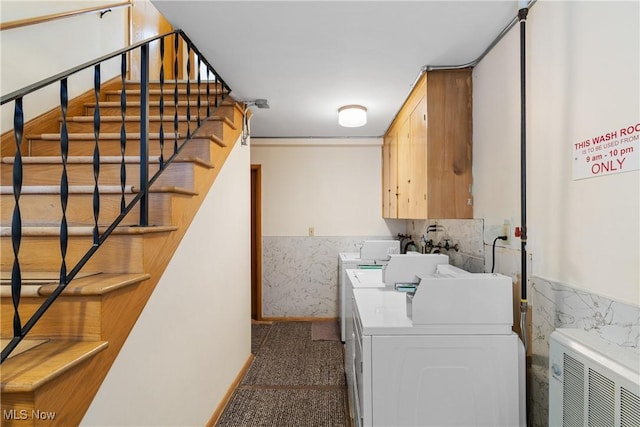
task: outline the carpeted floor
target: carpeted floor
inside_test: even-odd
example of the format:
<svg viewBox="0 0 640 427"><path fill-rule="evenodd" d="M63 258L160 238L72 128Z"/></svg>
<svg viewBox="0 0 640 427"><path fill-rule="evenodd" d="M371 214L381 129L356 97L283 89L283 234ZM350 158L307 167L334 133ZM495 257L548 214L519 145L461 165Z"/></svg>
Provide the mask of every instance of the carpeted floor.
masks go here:
<svg viewBox="0 0 640 427"><path fill-rule="evenodd" d="M245 377L234 393L216 425L222 427L256 427L260 426L287 427L348 427L350 423L348 415L347 396L344 373L342 345L340 341L313 341L310 322L276 322L271 325L265 324L252 324L252 350L255 358Z"/></svg>
<svg viewBox="0 0 640 427"><path fill-rule="evenodd" d="M271 324L261 324L257 323L252 325L251 335L251 353L256 355L261 346L270 330L272 326Z"/></svg>

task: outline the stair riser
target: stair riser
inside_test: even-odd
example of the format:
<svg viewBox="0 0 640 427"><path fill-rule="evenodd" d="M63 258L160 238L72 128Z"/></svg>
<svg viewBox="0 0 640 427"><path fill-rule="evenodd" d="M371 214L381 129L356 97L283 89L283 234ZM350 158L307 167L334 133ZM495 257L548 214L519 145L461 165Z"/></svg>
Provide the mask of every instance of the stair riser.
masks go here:
<svg viewBox="0 0 640 427"><path fill-rule="evenodd" d="M140 82L125 82L125 86L127 91L140 90ZM171 80L169 81L165 81L162 86L163 86L165 91L171 90L172 92L175 87L175 81ZM161 86L160 81L149 82L149 88L152 90L160 90ZM212 92L216 90L221 90L222 86L215 83L210 80L209 84L211 93ZM187 85L187 81L178 81L178 90L182 91L186 90ZM204 91L205 87L205 80L201 75L201 87ZM190 84L192 88L197 86L197 82L191 81Z"/></svg>
<svg viewBox="0 0 640 427"><path fill-rule="evenodd" d="M97 251L83 269L85 271L109 273L143 273L143 235L112 235L107 240ZM23 235L19 253L20 265L23 271L58 271L61 265L60 242L57 236L32 237ZM70 236L67 249L66 264L69 272L87 252L92 246L92 238L87 236ZM0 268L4 271L11 271L14 259L12 246L10 238L2 238L0 242L1 253L0 257L1 261Z"/></svg>
<svg viewBox="0 0 640 427"><path fill-rule="evenodd" d="M195 139L188 143L181 153L183 159L186 155L198 157L206 161L210 161L211 155L211 146L212 142L208 139ZM30 144L30 155L35 156L60 156L60 151L59 142L51 141L34 140ZM93 156L94 146L93 142L74 141L69 141L69 156ZM121 155L120 141L111 140L100 142L100 154L104 156L117 156ZM125 152L125 156L140 156L139 144L129 140ZM174 141L165 141L165 145L163 151L164 157L168 159L173 153L174 146ZM151 141L149 148L149 155L154 156L160 155L159 141Z"/></svg>
<svg viewBox="0 0 640 427"><path fill-rule="evenodd" d="M239 129L242 124L241 120L236 119L235 115L236 113L236 109L235 105L226 103L220 106L219 106L217 110L215 111L215 115L225 117L235 123L235 124Z"/></svg>
<svg viewBox="0 0 640 427"><path fill-rule="evenodd" d="M59 226L62 218L62 208L59 194L44 195L24 194L20 197L20 207L22 226ZM94 225L93 212L93 194L70 194L68 200L66 215L68 226L79 226L86 225L90 226ZM172 195L167 193L150 193L149 208L149 223L155 225L171 225L171 219ZM109 226L120 214L121 195L115 194L103 194L100 199L99 226ZM2 226L10 226L15 203L12 195L1 195L0 199L2 203L0 215L0 222ZM135 207L123 220L119 225L139 225L139 208ZM133 195L129 194L124 196L126 205L133 199Z"/></svg>
<svg viewBox="0 0 640 427"><path fill-rule="evenodd" d="M59 185L61 180L62 166L53 164L23 164L23 186L34 185ZM175 162L170 165L156 181L155 186L165 186L170 185L188 189L193 189L193 164L185 162ZM67 178L70 185L94 185L93 166L89 164L67 164ZM109 163L100 165L99 185L120 185L120 164ZM126 181L125 185L139 187L139 164L126 164ZM12 185L12 165L3 165L0 171L2 185ZM150 163L149 168L149 176L155 174L160 166L156 163Z"/></svg>
<svg viewBox="0 0 640 427"><path fill-rule="evenodd" d="M60 145L58 141L40 140L32 140L29 144L31 156L60 156ZM69 142L68 156L93 156L94 150L94 141L85 141L78 140ZM120 142L116 140L106 140L100 142L99 149L101 156L117 156L121 155L121 149ZM140 156L139 141L128 141L125 150L125 156ZM153 156L160 154L159 141L153 140L149 142L149 155ZM174 141L165 140L163 151L165 157L170 156L173 152L173 147Z"/></svg>
<svg viewBox="0 0 640 427"><path fill-rule="evenodd" d="M80 122L68 121L67 128L69 133L93 133L93 122ZM100 122L100 133L120 133L121 129L121 122ZM186 121L179 121L178 128L178 133L182 135L186 135L187 129L190 128L192 132L197 126L197 118L193 118L189 126ZM166 135L175 133L173 119L173 115L164 115L163 128ZM125 128L127 133L139 133L140 129L140 125L139 121L126 121ZM149 121L149 133L160 133L160 121Z"/></svg>
<svg viewBox="0 0 640 427"><path fill-rule="evenodd" d="M194 120L198 117L198 110L196 104L194 104L188 107L186 104L178 106L178 115L186 115L188 110L190 111L191 119ZM109 115L120 115L121 111L119 106L100 106L100 114L104 116ZM140 115L141 110L139 106L128 105L126 112L127 115ZM175 113L175 107L172 105L165 105L163 116L172 117ZM149 107L149 115L158 116L160 115L160 111L158 105L153 105ZM206 105L201 105L200 110L200 115L201 119L205 119L207 112ZM93 116L94 112L94 106L85 106L85 115L89 115ZM209 109L212 115L215 109L212 104Z"/></svg>
<svg viewBox="0 0 640 427"><path fill-rule="evenodd" d="M28 335L30 339L53 338L82 338L88 340L99 340L101 331L101 296L88 296L82 297L66 296L57 300L47 311L42 318L34 327ZM11 338L13 329L13 319L14 309L10 297L3 297L0 305L1 309L0 313L2 332L2 338ZM20 302L19 311L21 320L23 324L27 321L44 302L46 298L36 297L23 297Z"/></svg>
<svg viewBox="0 0 640 427"><path fill-rule="evenodd" d="M210 105L214 105L216 101L216 97L214 93L212 93L207 97L205 86L201 86L200 95L200 102L204 103L208 98ZM188 99L191 101L191 105L196 105L198 98L198 94L197 85L193 84L191 88L191 92ZM165 89L163 96L165 102L172 102L175 100L173 90L173 88ZM140 95L137 93L127 93L126 98L128 102L140 102ZM107 94L106 100L110 102L120 102L120 94ZM149 93L149 101L159 101L161 97L159 93ZM185 92L178 94L178 102L186 104L187 97ZM221 96L218 96L217 100L219 104L222 100Z"/></svg>

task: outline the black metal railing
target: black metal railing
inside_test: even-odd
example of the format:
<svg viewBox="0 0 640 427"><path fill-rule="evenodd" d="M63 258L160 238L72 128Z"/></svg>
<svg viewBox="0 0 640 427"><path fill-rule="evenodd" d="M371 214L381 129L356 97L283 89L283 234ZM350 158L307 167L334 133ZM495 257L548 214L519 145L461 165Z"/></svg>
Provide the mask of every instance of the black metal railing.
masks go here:
<svg viewBox="0 0 640 427"><path fill-rule="evenodd" d="M149 223L149 188L177 157L206 119L212 115L231 91L229 87L182 30L175 30L169 33L157 36L84 64L2 97L0 104L14 103L14 130L15 148L12 179L14 206L11 222L11 241L13 249L13 264L11 274L11 292L14 311L13 318L13 337L1 353L2 363L40 319L53 303L134 207L138 206L140 214L138 225L145 228ZM19 314L20 298L23 283L20 262L20 247L23 236L23 217L20 210L20 199L23 186L23 154L25 96L55 84L59 84L61 121L60 134L60 159L62 166L60 182L60 201L62 212L60 224L60 249L61 261L58 285L31 317L23 324ZM93 118L93 233L92 243L84 255L75 265L68 269L66 257L69 240L69 227L67 216L70 188L67 166L69 159L69 131L68 127L69 77L93 67L93 91L95 99ZM120 76L122 85L119 104L121 121L120 134L120 213L110 224L102 229L99 224L100 210L100 187L99 183L101 160L100 148L101 116L101 64L120 57ZM128 202L125 196L128 192L126 165L129 158L126 154L128 137L126 128L127 112L127 86L130 82L128 61L137 50L140 59L139 102L140 165L139 188ZM149 177L150 69L150 45L159 43L159 124L159 170ZM165 107L169 101L165 101L165 86L173 85L173 146L169 156L165 159L165 143L166 133L164 129ZM181 119L178 112L178 105L186 107L186 135L182 138L178 132ZM165 44L173 48L173 69L165 70ZM180 105L179 86L186 86L186 102ZM192 84L196 89L196 106L191 106ZM197 59L197 69L192 70L192 62ZM197 111L192 120L192 107ZM173 79L165 80L167 73ZM205 88L204 95L201 87L204 83Z"/></svg>

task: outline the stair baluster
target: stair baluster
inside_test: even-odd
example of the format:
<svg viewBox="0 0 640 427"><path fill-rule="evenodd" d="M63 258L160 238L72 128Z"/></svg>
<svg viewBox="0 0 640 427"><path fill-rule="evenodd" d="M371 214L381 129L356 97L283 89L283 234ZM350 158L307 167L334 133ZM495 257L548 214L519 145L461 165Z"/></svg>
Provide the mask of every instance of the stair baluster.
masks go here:
<svg viewBox="0 0 640 427"><path fill-rule="evenodd" d="M63 78L60 83L60 104L62 117L60 147L62 165L62 169L60 189L60 197L62 210L62 214L60 226L60 234L59 238L60 242L61 260L59 282L62 284L67 283L67 275L66 256L68 245L68 223L66 214L69 194L68 172L67 168L69 145L69 140L67 120L68 100L68 78Z"/></svg>
<svg viewBox="0 0 640 427"><path fill-rule="evenodd" d="M179 65L178 59L179 57L179 39L178 34L174 34L174 79L175 83L174 90L174 105L178 105L178 87ZM179 123L178 116L178 110L179 109L175 108L174 119L174 147L173 152L174 154L178 152L178 127Z"/></svg>
<svg viewBox="0 0 640 427"><path fill-rule="evenodd" d="M140 64L140 71L141 75L140 86L140 191L141 196L139 202L140 216L139 224L142 228L148 226L148 218L149 212L148 199L149 177L149 158L148 160L149 131L149 44L141 45Z"/></svg>
<svg viewBox="0 0 640 427"><path fill-rule="evenodd" d="M19 251L21 242L22 230L22 224L19 201L22 188L22 176L23 172L22 163L22 141L24 124L23 103L23 98L21 97L15 100L14 115L14 129L16 148L12 179L15 204L12 219L12 244L14 256L11 279L12 299L14 309L13 328L15 337L20 335L22 326L20 316L18 310L20 300L22 283L21 272L19 261ZM2 353L2 361L7 357L12 348L5 354L4 349ZM7 349L12 345L14 348L17 344L13 339Z"/></svg>
<svg viewBox="0 0 640 427"><path fill-rule="evenodd" d="M93 215L94 219L93 238L93 244L97 245L99 241L99 234L98 223L100 211L99 175L100 173L100 152L99 147L100 125L100 89L101 81L100 64L97 64L94 68L94 86L95 104L93 122L94 139L93 168L94 187L93 196Z"/></svg>
<svg viewBox="0 0 640 427"><path fill-rule="evenodd" d="M197 101L197 127L199 128L201 125L201 70L201 60L199 55L198 54L197 67L197 94L198 92Z"/></svg>
<svg viewBox="0 0 640 427"><path fill-rule="evenodd" d="M123 53L121 56L121 76L122 88L120 94L121 127L120 130L120 150L121 154L120 173L121 198L120 203L120 207L121 215L125 213L126 206L125 195L125 189L127 177L125 157L127 141L126 130L126 113L127 109L126 88L127 60L127 54Z"/></svg>
<svg viewBox="0 0 640 427"><path fill-rule="evenodd" d="M191 50L189 45L187 45L186 66L187 81L186 86L186 99L187 107L186 111L187 121L187 132L186 137L188 140L191 136L191 104L190 100L191 90Z"/></svg>
<svg viewBox="0 0 640 427"><path fill-rule="evenodd" d="M164 121L163 123L164 115L164 82L165 78L164 74L165 40L164 36L160 41L160 73L159 71L160 87L159 112L160 122L159 135L160 139L159 143L160 147L160 151L159 166L160 170L164 170Z"/></svg>

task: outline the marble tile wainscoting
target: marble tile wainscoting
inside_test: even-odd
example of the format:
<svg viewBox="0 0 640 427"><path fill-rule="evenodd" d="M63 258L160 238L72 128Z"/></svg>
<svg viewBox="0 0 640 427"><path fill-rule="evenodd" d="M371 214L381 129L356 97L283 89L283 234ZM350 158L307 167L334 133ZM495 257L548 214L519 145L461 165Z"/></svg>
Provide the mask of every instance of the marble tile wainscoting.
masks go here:
<svg viewBox="0 0 640 427"><path fill-rule="evenodd" d="M596 332L607 343L633 349L640 359L640 307L629 305L562 284L538 277L533 275L529 299L532 306L532 367L531 402L532 425L538 427L548 426L549 384L548 378L549 362L549 337L556 328L577 328Z"/></svg>
<svg viewBox="0 0 640 427"><path fill-rule="evenodd" d="M440 250L440 252L449 256L452 265L474 273L484 272L485 255L483 241L484 220L480 219L440 219L436 220L413 220L409 221L407 229L417 245L422 246L426 243L422 240L423 235L426 241L431 240L434 245L440 244L444 245L447 239L452 247L456 245L458 249ZM429 231L430 225L436 225L436 231Z"/></svg>
<svg viewBox="0 0 640 427"><path fill-rule="evenodd" d="M316 236L312 237L298 236L263 236L262 317L338 317L338 253L343 252L359 252L357 245L366 240L379 240L396 238L391 236L372 236L328 237Z"/></svg>

